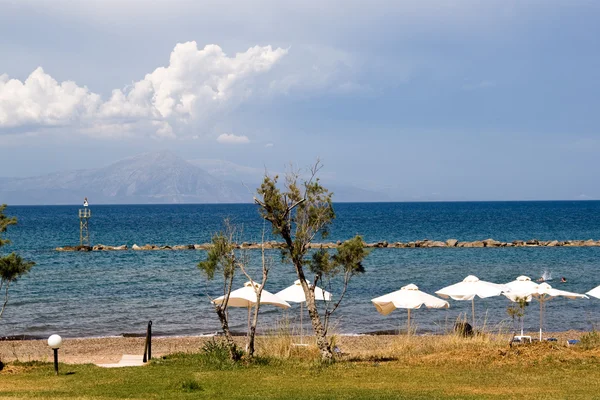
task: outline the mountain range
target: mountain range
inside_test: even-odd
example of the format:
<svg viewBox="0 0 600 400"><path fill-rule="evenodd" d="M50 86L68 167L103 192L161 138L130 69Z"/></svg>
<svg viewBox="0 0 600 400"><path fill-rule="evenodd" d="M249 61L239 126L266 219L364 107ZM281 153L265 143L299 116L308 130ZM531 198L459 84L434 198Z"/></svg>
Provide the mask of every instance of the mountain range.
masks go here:
<svg viewBox="0 0 600 400"><path fill-rule="evenodd" d="M242 166L222 160L194 160L188 161L168 151L141 154L101 168L59 172L40 176L23 178L0 178L0 203L33 205L78 204L85 196L94 204L158 204L181 203L250 203L264 171L255 168ZM358 201L386 201L385 194L349 186L337 185L326 185L334 194L334 200L339 202Z"/></svg>

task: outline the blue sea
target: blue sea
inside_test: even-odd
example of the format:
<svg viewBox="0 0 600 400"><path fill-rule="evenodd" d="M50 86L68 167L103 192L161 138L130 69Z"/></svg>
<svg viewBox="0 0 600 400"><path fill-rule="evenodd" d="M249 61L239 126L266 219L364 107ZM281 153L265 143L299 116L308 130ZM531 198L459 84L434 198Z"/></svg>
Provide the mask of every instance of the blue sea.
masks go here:
<svg viewBox="0 0 600 400"><path fill-rule="evenodd" d="M11 288L9 305L0 323L0 336L23 334L42 337L57 333L65 337L92 337L144 332L147 321L152 319L155 335L195 335L215 333L220 327L208 299L221 295L218 282L208 282L195 266L206 256L203 251L54 252L57 246L79 244L78 206L8 206L6 214L18 217L19 225L10 227L6 235L14 242L2 252L15 251L38 264ZM406 322L406 311L398 310L387 316L378 315L370 300L412 282L430 294L471 274L485 280L503 284L523 274L537 280L544 273L554 278L549 284L561 289L583 293L600 284L600 247L556 247L552 248L486 248L374 249L365 261L366 273L354 279L342 304L333 317L332 330L338 333L361 333L402 328ZM570 202L353 203L335 204L336 217L328 241L345 240L359 233L368 242L380 241L443 240L454 238L461 240L494 239L504 241L535 239L545 240L600 239L600 201ZM238 205L93 205L90 226L92 244L121 245L145 244L170 245L209 242L212 234L222 228L224 217L239 227L242 241L260 241L264 224L254 205ZM589 330L600 322L600 299L572 300L556 298L546 304L545 327L546 331ZM451 301L449 310L420 309L411 313L419 333L438 333L450 328L459 316L470 313L471 302ZM506 310L510 303L503 297L476 300L477 321L491 330L513 326ZM282 264L279 251L271 251L274 263L266 289L274 293L293 283L296 278L290 265ZM258 328L267 333L284 321L298 322L299 305L287 311L263 306ZM539 329L538 302L533 302L526 310L525 328L534 331ZM234 330L245 331L247 310L230 310L230 319ZM251 256L252 270L259 268L258 252ZM245 280L239 273L235 286L241 286ZM333 284L333 294L339 293L339 285ZM567 277L567 283L559 283L561 276Z"/></svg>

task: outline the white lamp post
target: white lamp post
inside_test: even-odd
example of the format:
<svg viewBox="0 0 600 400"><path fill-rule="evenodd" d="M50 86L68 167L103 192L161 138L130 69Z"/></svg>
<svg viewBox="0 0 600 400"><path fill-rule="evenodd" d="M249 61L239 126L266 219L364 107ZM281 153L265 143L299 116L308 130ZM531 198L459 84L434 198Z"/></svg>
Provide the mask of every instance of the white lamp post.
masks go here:
<svg viewBox="0 0 600 400"><path fill-rule="evenodd" d="M53 349L54 357L54 367L56 375L58 375L58 350L62 344L62 339L59 335L55 334L52 334L48 339L48 346L52 348Z"/></svg>

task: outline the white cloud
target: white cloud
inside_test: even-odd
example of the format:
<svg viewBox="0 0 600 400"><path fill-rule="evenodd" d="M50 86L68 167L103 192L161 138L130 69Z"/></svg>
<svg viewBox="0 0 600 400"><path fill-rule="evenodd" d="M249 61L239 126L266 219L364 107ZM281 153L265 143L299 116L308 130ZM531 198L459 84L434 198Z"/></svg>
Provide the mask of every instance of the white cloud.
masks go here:
<svg viewBox="0 0 600 400"><path fill-rule="evenodd" d="M11 128L27 125L37 125L52 126L63 125L95 112L100 104L100 96L91 92L85 87L79 87L75 82L69 81L59 83L39 67L31 73L24 82L14 79L9 79L7 75L0 75L0 128L4 127Z"/></svg>
<svg viewBox="0 0 600 400"><path fill-rule="evenodd" d="M288 51L280 48L274 49L270 46L256 46L229 58L218 45L208 45L199 50L196 42L178 43L171 54L168 67L160 67L125 89L114 89L109 99L104 101L100 96L71 81L59 83L39 67L23 82L0 74L0 131L24 127L29 131L50 126L75 126L83 133L100 134L102 125L113 126L119 123L139 125L138 131L150 132L157 137L171 138L184 135L189 131L188 126L199 127L231 111L251 96L256 77L270 70Z"/></svg>
<svg viewBox="0 0 600 400"><path fill-rule="evenodd" d="M222 144L246 144L250 142L249 138L246 136L242 135L240 136L232 134L222 134L218 136L217 141Z"/></svg>
<svg viewBox="0 0 600 400"><path fill-rule="evenodd" d="M265 146L266 148L270 148L274 146L274 144L272 143L269 143L265 144Z"/></svg>

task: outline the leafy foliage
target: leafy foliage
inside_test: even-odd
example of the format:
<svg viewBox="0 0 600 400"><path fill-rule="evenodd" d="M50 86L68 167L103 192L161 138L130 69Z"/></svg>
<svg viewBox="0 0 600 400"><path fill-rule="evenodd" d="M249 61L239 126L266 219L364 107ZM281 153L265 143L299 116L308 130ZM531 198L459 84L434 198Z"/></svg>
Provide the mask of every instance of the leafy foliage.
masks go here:
<svg viewBox="0 0 600 400"><path fill-rule="evenodd" d="M515 302L512 302L510 306L507 307L507 314L511 317L513 321L513 326L515 323L515 319L522 323L523 318L525 314L525 307L529 306L529 304L526 297L517 297Z"/></svg>
<svg viewBox="0 0 600 400"><path fill-rule="evenodd" d="M22 276L28 273L35 264L34 262L23 260L22 257L14 253L12 253L7 256L0 258L0 278L3 284L15 282ZM0 287L2 287L1 283Z"/></svg>
<svg viewBox="0 0 600 400"><path fill-rule="evenodd" d="M337 249L337 254L333 255L334 267L338 273L342 271L351 275L352 276L365 272L362 262L369 253L369 251L364 248L364 243L361 236L357 236L341 244Z"/></svg>
<svg viewBox="0 0 600 400"><path fill-rule="evenodd" d="M231 352L230 346L226 341L213 338L206 342L202 347L201 359L203 364L206 366L218 369L226 369L231 368L233 360L238 360L242 358L243 352L237 346L235 349L237 357L231 357L230 350Z"/></svg>
<svg viewBox="0 0 600 400"><path fill-rule="evenodd" d="M278 176L271 177L266 176L257 192L261 198L259 212L262 217L271 223L273 235L282 237L288 246L289 255L293 262L301 260L307 249L307 245L318 235L322 238L326 238L329 233L329 227L335 216L332 201L332 193L322 186L318 178L307 181L302 184L298 183L298 175L292 174L286 178L285 191L284 193L277 187Z"/></svg>
<svg viewBox="0 0 600 400"><path fill-rule="evenodd" d="M223 276L226 280L230 278L234 275L236 266L235 263L235 257L233 257L234 248L232 242L221 232L213 236L212 241L212 246L208 251L206 260L199 262L198 267L202 272L204 272L209 280L214 279L215 273L219 271L222 272Z"/></svg>
<svg viewBox="0 0 600 400"><path fill-rule="evenodd" d="M8 226L17 224L17 219L14 217L8 217L4 215L4 211L7 206L5 205L7 204L3 204L1 205L0 206L0 247L1 247L6 244L8 244L11 242L7 239L3 239L3 235L7 230Z"/></svg>
<svg viewBox="0 0 600 400"><path fill-rule="evenodd" d="M361 236L357 236L339 245L333 257L328 250L322 248L312 253L311 258L306 262L309 266L311 272L321 278L332 278L342 273L347 274L351 277L365 272L362 262L369 253L369 250L365 249L363 240Z"/></svg>
<svg viewBox="0 0 600 400"><path fill-rule="evenodd" d="M9 295L9 288L12 283L17 281L22 276L28 273L35 264L34 262L24 260L18 255L14 253L8 254L10 255L0 257L0 290L4 290L4 300L0 309L0 317L2 316L8 303ZM3 235L6 231L8 226L17 224L17 219L14 217L8 217L4 215L4 211L7 205L0 205L0 247L11 242L7 239L3 239Z"/></svg>

